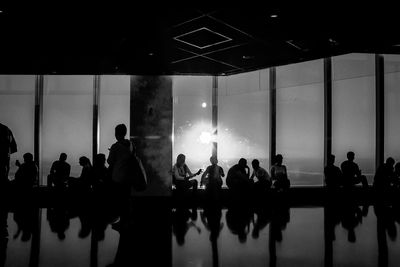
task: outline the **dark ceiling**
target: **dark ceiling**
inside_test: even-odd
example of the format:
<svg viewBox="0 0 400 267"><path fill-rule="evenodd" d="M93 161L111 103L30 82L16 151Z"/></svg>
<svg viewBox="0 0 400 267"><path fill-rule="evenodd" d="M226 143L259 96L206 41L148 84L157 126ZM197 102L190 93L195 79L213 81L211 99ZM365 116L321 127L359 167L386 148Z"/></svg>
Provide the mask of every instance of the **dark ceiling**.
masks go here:
<svg viewBox="0 0 400 267"><path fill-rule="evenodd" d="M154 7L106 6L98 6L86 8L69 7L61 5L24 7L22 11L18 6L0 5L0 73L63 74L90 74L111 73L138 74L201 74L226 75L291 63L353 52L386 53L400 53L399 19L396 8L362 7L354 8L328 5L310 8L305 6L294 7L262 6L219 8L202 7L196 8L177 8L159 5Z"/></svg>

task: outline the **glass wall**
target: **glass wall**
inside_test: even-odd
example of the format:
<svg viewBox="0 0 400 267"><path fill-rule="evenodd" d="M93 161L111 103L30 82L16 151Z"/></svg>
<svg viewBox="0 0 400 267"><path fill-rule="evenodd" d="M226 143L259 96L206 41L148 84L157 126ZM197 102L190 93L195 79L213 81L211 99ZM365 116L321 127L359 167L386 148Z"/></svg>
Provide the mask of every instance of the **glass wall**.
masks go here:
<svg viewBox="0 0 400 267"><path fill-rule="evenodd" d="M323 143L324 133L324 114L323 60L317 60L302 63L289 65L276 68L276 132L276 153L284 155L284 163L287 167L289 177L292 185L322 185L323 179L323 155L324 147Z"/></svg>
<svg viewBox="0 0 400 267"><path fill-rule="evenodd" d="M252 159L258 159L261 166L268 170L269 168L269 69L224 77L219 77L218 82L218 156L220 166L224 168L226 174L229 168L236 164L240 158L246 158L250 167Z"/></svg>
<svg viewBox="0 0 400 267"><path fill-rule="evenodd" d="M108 156L108 150L112 144L116 142L114 134L115 126L122 123L126 125L128 130L127 136L129 136L130 122L130 76L126 75L105 75L101 76L100 95L99 116L100 132L99 149L99 153L102 153Z"/></svg>
<svg viewBox="0 0 400 267"><path fill-rule="evenodd" d="M186 162L189 168L194 172L200 168L204 169L210 164L209 161L212 151L212 143L215 138L212 127L212 78L209 76L173 76L173 157L172 162L175 163L177 155L182 153L186 155ZM197 180L201 179L197 175Z"/></svg>
<svg viewBox="0 0 400 267"><path fill-rule="evenodd" d="M366 54L349 54L332 58L333 79L332 98L332 151L336 156L336 162L338 166L346 159L346 153L352 150L355 154L355 161L359 166L363 173L367 176L369 183L372 183L375 167L375 66L374 55Z"/></svg>
<svg viewBox="0 0 400 267"><path fill-rule="evenodd" d="M384 77L385 89L385 99L384 97L385 105L385 135L384 139L385 143L384 149L385 153L385 159L390 156L394 158L396 162L400 160L400 138L399 140L400 132L400 73L400 55L385 55L384 57L385 63L384 67L385 73Z"/></svg>
<svg viewBox="0 0 400 267"><path fill-rule="evenodd" d="M15 160L18 159L23 162L22 154L29 152L33 154L34 152L34 124L35 102L35 75L0 75L0 123L9 127L13 133L17 143L18 152L13 154L11 158L10 171L9 175L12 180L17 169L15 165Z"/></svg>
<svg viewBox="0 0 400 267"><path fill-rule="evenodd" d="M80 156L85 156L91 159L92 149L93 90L93 76L87 75L82 76L72 75L53 75L49 76L45 76L44 87L42 145L42 167L43 183L47 184L45 178L48 174L53 161L58 159L61 152L67 153L68 157L67 161L71 166L71 176L75 177L79 177L81 170L78 162Z"/></svg>

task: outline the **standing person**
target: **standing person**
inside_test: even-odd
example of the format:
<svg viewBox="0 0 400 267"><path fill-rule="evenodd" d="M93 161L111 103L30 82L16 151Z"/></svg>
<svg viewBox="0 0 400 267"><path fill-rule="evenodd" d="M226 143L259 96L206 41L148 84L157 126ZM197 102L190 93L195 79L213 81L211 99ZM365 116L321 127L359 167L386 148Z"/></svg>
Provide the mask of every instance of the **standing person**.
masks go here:
<svg viewBox="0 0 400 267"><path fill-rule="evenodd" d="M192 178L200 174L202 170L203 169L199 169L198 172L197 172L193 174L188 167L185 162L186 156L183 154L179 154L177 157L176 162L172 169L173 181L175 185L177 190L178 190L182 193L184 193L190 189L191 187L193 191L192 190L193 195L195 195L197 191L198 187L198 181L193 179L194 180L189 180Z"/></svg>
<svg viewBox="0 0 400 267"><path fill-rule="evenodd" d="M271 168L271 175L272 181L274 181L273 185L278 191L282 191L289 188L290 186L290 180L288 179L286 166L282 164L283 160L283 155L279 154L275 156L274 164Z"/></svg>
<svg viewBox="0 0 400 267"><path fill-rule="evenodd" d="M115 137L117 141L113 144L109 150L109 154L107 160L108 165L109 163L109 172L111 175L111 182L112 198L114 202L118 207L118 211L120 216L120 222L119 227L122 224L126 225L128 219L131 206L130 199L131 188L128 182L129 178L129 168L130 158L133 152L133 145L130 140L126 139L127 129L126 124L120 124L115 127Z"/></svg>
<svg viewBox="0 0 400 267"><path fill-rule="evenodd" d="M54 186L57 188L64 188L65 184L68 180L70 176L71 165L66 162L67 158L67 154L65 153L61 153L59 157L59 160L53 162L52 167L51 165L50 173L48 176L48 180L47 185L50 187Z"/></svg>
<svg viewBox="0 0 400 267"><path fill-rule="evenodd" d="M210 156L210 161L211 165L207 167L201 178L201 185L205 184L206 188L206 192L208 193L210 198L214 201L218 201L219 199L221 188L223 183L222 179L225 175L223 169L223 168L218 165L218 161L216 156L212 156L211 158Z"/></svg>
<svg viewBox="0 0 400 267"><path fill-rule="evenodd" d="M17 189L22 190L27 190L32 189L33 185L37 185L38 179L38 169L34 161L33 160L33 155L30 153L26 153L23 155L24 161L22 164L17 160L15 165L19 167L15 175L15 178L14 183Z"/></svg>
<svg viewBox="0 0 400 267"><path fill-rule="evenodd" d="M10 155L16 152L17 152L17 145L11 130L6 126L0 123L0 189L9 183L8 176L10 165Z"/></svg>
<svg viewBox="0 0 400 267"><path fill-rule="evenodd" d="M261 193L270 188L272 184L270 175L268 173L264 168L260 167L260 163L259 160L255 159L252 162L253 172L250 178L251 179L253 180L255 176L257 178L257 182L254 183L254 188L256 192Z"/></svg>
<svg viewBox="0 0 400 267"><path fill-rule="evenodd" d="M354 152L350 151L347 154L347 160L345 161L341 164L341 168L343 175L343 179L344 185L348 187L352 187L357 184L361 183L362 184L364 188L368 188L368 182L365 175L362 175L358 165L354 162L355 154Z"/></svg>

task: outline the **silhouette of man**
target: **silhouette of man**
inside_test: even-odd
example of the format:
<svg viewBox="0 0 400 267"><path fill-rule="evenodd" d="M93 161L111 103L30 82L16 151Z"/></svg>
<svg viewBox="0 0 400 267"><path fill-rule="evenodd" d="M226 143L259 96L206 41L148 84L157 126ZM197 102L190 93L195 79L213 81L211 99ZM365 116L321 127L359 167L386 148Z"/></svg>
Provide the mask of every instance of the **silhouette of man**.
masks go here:
<svg viewBox="0 0 400 267"><path fill-rule="evenodd" d="M227 176L226 183L230 191L235 194L248 193L251 186L250 173L250 169L247 164L247 160L243 158L241 158L237 164L231 167L228 171Z"/></svg>
<svg viewBox="0 0 400 267"><path fill-rule="evenodd" d="M51 165L50 173L48 176L48 181L47 183L49 187L53 186L63 188L68 180L70 176L71 165L66 162L67 158L67 154L65 153L61 153L59 157L59 160L53 162L52 167Z"/></svg>
<svg viewBox="0 0 400 267"><path fill-rule="evenodd" d="M9 170L10 166L10 155L16 152L17 152L17 145L11 130L6 126L0 123L0 188L3 188L9 182L8 177Z"/></svg>
<svg viewBox="0 0 400 267"><path fill-rule="evenodd" d="M374 177L374 182L373 184L374 188L383 190L386 189L390 188L394 182L394 166L395 162L393 158L389 157L388 159L387 157L386 163L385 163L378 167L378 168Z"/></svg>
<svg viewBox="0 0 400 267"><path fill-rule="evenodd" d="M342 173L339 167L338 167L334 165L335 161L335 156L331 154L331 155L328 156L327 160L327 164L325 168L324 169L325 182L327 187L330 188L337 188L341 186L343 182L342 179Z"/></svg>
<svg viewBox="0 0 400 267"><path fill-rule="evenodd" d="M197 191L198 187L198 183L197 180L189 180L195 176L200 174L202 170L201 169L197 172L193 174L188 167L185 162L186 158L184 154L179 154L176 159L176 163L173 167L172 172L173 177L173 181L177 189L182 193L190 189L191 188L193 188L193 196Z"/></svg>
<svg viewBox="0 0 400 267"><path fill-rule="evenodd" d="M265 190L270 188L272 184L270 175L268 173L264 168L260 167L260 162L256 159L255 158L252 162L253 172L250 178L251 179L253 180L255 176L258 180L254 183L254 187L257 192L264 192Z"/></svg>
<svg viewBox="0 0 400 267"><path fill-rule="evenodd" d="M362 183L363 187L366 188L368 187L368 183L366 177L367 176L362 175L360 170L358 166L354 161L355 156L354 152L351 151L347 153L347 160L345 161L341 164L341 168L343 175L343 182L345 186L350 187L351 187L357 184Z"/></svg>
<svg viewBox="0 0 400 267"><path fill-rule="evenodd" d="M94 188L98 188L104 186L109 183L108 178L108 169L105 164L106 163L106 159L105 155L100 153L95 156L93 164L93 168L92 179L93 179L92 183L94 187Z"/></svg>
<svg viewBox="0 0 400 267"><path fill-rule="evenodd" d="M26 153L23 155L24 161L24 163L20 164L20 163L17 159L16 164L19 168L15 175L15 179L14 183L17 188L22 189L29 189L33 187L33 186L37 184L38 170L37 166L33 160L33 155L30 153Z"/></svg>

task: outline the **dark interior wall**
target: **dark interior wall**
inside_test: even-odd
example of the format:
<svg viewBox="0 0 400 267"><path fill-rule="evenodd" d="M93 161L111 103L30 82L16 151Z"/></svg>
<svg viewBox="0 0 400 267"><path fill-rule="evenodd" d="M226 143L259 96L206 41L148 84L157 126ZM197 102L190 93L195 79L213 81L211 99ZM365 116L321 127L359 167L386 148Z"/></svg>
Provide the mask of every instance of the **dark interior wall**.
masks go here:
<svg viewBox="0 0 400 267"><path fill-rule="evenodd" d="M131 76L131 83L130 131L134 143L137 149L137 153L141 158L148 177L148 189L139 195L165 196L171 194L171 183L172 181L170 172L172 165L172 128L173 124L172 101L172 78L168 76Z"/></svg>

